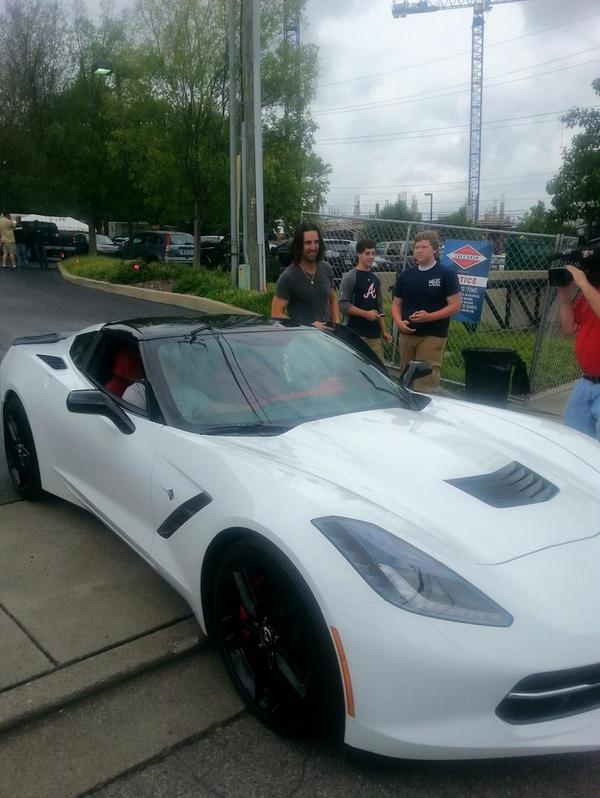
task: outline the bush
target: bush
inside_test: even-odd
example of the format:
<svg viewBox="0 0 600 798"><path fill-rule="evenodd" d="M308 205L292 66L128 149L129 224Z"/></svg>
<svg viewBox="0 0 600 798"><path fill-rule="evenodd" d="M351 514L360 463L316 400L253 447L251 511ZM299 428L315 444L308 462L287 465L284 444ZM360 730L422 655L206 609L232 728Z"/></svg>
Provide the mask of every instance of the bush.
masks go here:
<svg viewBox="0 0 600 798"><path fill-rule="evenodd" d="M246 291L231 287L229 272L185 266L154 263L148 264L138 260L125 261L118 259L85 256L76 260L72 258L64 262L64 267L72 274L90 279L100 280L114 284L134 285L155 280L166 280L173 281L172 291L216 300L269 317L272 294L272 288L266 292L254 291Z"/></svg>

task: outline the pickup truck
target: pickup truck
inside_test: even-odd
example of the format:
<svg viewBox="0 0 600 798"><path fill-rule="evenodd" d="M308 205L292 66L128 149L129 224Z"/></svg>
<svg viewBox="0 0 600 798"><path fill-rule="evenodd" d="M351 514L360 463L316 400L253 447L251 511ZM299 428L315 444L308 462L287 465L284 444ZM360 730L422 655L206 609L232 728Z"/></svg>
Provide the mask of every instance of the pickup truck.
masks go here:
<svg viewBox="0 0 600 798"><path fill-rule="evenodd" d="M55 260L60 260L75 254L76 248L73 239L73 233L61 232L55 223L51 222L33 220L33 221L21 221L24 235L24 242L27 248L27 257L30 262L38 260L37 248L41 246L45 249L46 259Z"/></svg>

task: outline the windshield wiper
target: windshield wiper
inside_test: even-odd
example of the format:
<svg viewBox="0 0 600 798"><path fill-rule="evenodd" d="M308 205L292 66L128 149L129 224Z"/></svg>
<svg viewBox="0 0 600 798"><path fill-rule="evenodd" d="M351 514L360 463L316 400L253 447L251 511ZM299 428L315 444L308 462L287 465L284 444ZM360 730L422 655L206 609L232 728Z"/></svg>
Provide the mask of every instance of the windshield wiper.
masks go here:
<svg viewBox="0 0 600 798"><path fill-rule="evenodd" d="M200 334L208 330L212 330L211 325L207 323L205 323L196 328L195 328L185 335L182 340L187 341L193 340Z"/></svg>
<svg viewBox="0 0 600 798"><path fill-rule="evenodd" d="M247 424L217 425L207 426L199 430L200 434L219 435L255 435L272 436L282 434L293 427L290 425L279 425L255 423L249 423Z"/></svg>
<svg viewBox="0 0 600 798"><path fill-rule="evenodd" d="M393 396L398 399L401 399L401 395L396 390L378 386L372 378L368 374L361 370L359 370L360 374L368 381L375 390L380 392L387 393Z"/></svg>

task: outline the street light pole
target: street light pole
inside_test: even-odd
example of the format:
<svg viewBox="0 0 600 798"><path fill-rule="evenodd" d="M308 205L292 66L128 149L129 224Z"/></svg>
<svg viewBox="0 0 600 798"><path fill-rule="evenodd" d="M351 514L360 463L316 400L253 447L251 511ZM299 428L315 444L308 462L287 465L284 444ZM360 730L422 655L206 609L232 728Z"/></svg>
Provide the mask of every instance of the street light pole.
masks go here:
<svg viewBox="0 0 600 798"><path fill-rule="evenodd" d="M425 192L424 195L425 196L429 197L430 202L429 221L432 222L433 220L433 193L431 192Z"/></svg>
<svg viewBox="0 0 600 798"><path fill-rule="evenodd" d="M95 128L97 124L97 92L95 88L95 82L98 77L105 78L109 76L113 73L113 65L105 61L97 61L92 64L91 70L92 78L92 115L93 127ZM93 256L97 254L96 235L96 224L97 220L93 208L90 208L90 218L88 220L88 253Z"/></svg>

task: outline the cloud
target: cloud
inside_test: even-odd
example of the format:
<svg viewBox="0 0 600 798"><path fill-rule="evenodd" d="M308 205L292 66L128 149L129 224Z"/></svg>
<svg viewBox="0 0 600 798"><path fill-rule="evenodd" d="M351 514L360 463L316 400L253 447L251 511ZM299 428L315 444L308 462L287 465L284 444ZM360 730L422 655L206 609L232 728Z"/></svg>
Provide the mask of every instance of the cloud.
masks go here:
<svg viewBox="0 0 600 798"><path fill-rule="evenodd" d="M323 14L321 2L309 0L307 7L311 39L320 46L321 76L314 112L318 125L317 152L332 165L330 203L352 209L355 194L361 194L361 208L394 199L401 190L421 196L429 182L434 192L434 211L451 212L464 202L467 188L472 11L467 9L415 15L401 20L393 20L389 4L332 3ZM544 187L561 162L561 148L568 144L571 134L560 124L560 113L575 104L590 104L596 101L589 87L594 76L600 72L600 26L584 18L592 15L600 21L597 0L571 0L568 6L558 0L525 0L520 3L499 5L486 15L481 183L481 209L505 195L507 208L519 213L529 208L538 199L548 199Z"/></svg>
<svg viewBox="0 0 600 798"><path fill-rule="evenodd" d="M552 23L558 21L568 21L569 13L565 14L565 10L571 13L573 17L588 14L596 14L600 11L597 0L575 0L567 4L562 0L524 0L522 7L524 16L528 24L537 26L546 23Z"/></svg>

